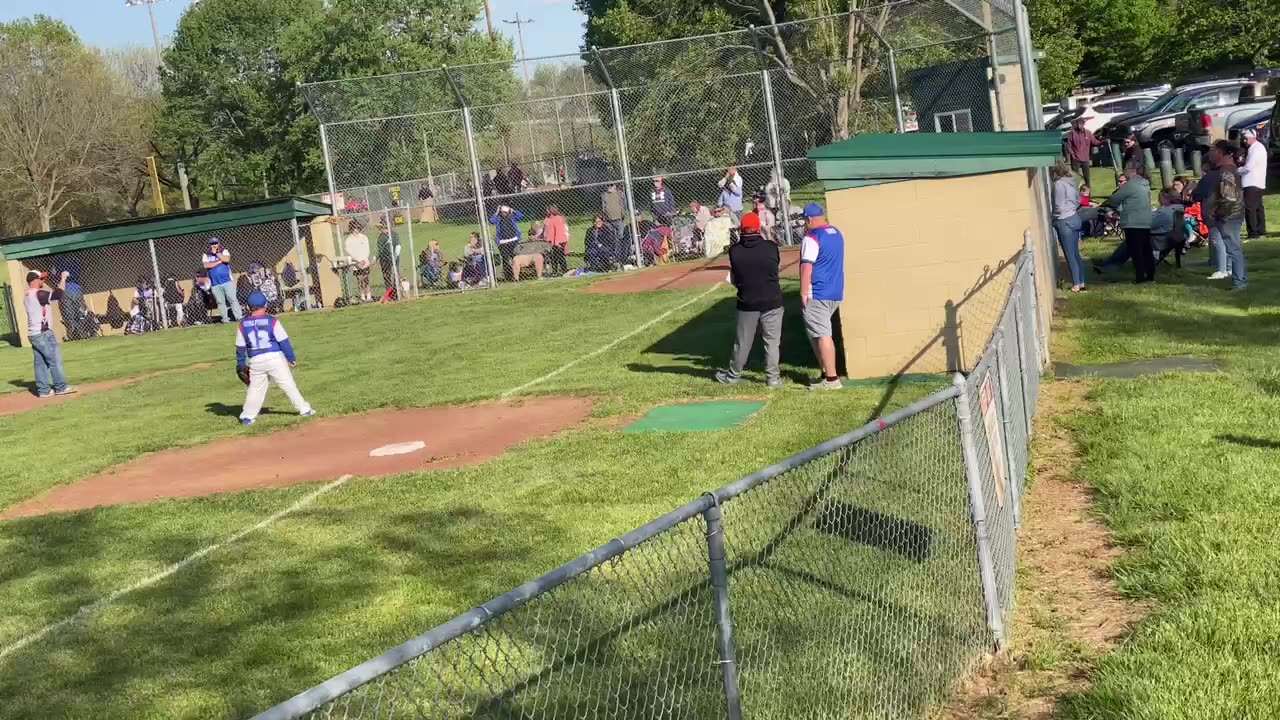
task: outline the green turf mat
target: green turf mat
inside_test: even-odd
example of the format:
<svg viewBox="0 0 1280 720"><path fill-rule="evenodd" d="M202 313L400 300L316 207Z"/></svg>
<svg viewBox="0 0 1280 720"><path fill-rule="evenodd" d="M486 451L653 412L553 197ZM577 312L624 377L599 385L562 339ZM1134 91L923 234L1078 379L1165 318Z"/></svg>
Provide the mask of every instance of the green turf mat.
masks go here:
<svg viewBox="0 0 1280 720"><path fill-rule="evenodd" d="M1121 362L1099 365L1074 365L1066 363L1054 363L1054 375L1061 378L1084 377L1097 377L1119 379L1127 379L1166 372L1212 373L1220 369L1214 361L1206 359L1186 356L1174 356L1147 360Z"/></svg>
<svg viewBox="0 0 1280 720"><path fill-rule="evenodd" d="M735 426L767 404L762 401L710 401L704 402L679 404L657 407L647 413L640 419L623 429L623 433L663 431L676 432L696 432L721 430Z"/></svg>

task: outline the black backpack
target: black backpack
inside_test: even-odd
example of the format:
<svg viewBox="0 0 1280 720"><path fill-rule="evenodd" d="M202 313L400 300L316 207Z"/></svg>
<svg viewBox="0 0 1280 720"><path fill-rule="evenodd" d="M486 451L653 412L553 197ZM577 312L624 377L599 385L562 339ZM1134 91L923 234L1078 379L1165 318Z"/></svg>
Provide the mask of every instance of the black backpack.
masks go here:
<svg viewBox="0 0 1280 720"><path fill-rule="evenodd" d="M1219 171L1214 210L1214 216L1216 220L1224 220L1237 219L1243 215L1243 196L1240 175L1233 167Z"/></svg>

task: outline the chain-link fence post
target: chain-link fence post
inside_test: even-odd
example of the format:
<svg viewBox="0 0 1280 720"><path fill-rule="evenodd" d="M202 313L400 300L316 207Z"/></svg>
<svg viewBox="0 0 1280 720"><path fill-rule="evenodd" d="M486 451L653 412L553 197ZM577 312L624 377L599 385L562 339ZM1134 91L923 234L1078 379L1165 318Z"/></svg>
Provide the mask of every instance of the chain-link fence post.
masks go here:
<svg viewBox="0 0 1280 720"><path fill-rule="evenodd" d="M410 286L410 296L416 299L419 295L418 281L420 270L417 266L417 257L413 229L413 213L409 208L405 208L403 211L407 236L411 271L408 279Z"/></svg>
<svg viewBox="0 0 1280 720"><path fill-rule="evenodd" d="M311 298L311 284L308 259L302 243L297 218L290 219L290 228L299 265L299 271L303 285L303 293L302 297L304 309L310 310L314 306Z"/></svg>
<svg viewBox="0 0 1280 720"><path fill-rule="evenodd" d="M726 553L721 509L718 497L713 493L707 493L713 504L704 512L710 576L714 594L718 632L718 652L727 704L727 720L741 720L741 701L737 675L736 653L732 633Z"/></svg>
<svg viewBox="0 0 1280 720"><path fill-rule="evenodd" d="M761 67L762 87L774 167L773 171L779 197L779 209L781 210L784 239L786 245L793 245L790 217L789 193L783 192L785 177L773 86L767 59L759 40L758 31L753 25L751 29L753 41Z"/></svg>
<svg viewBox="0 0 1280 720"><path fill-rule="evenodd" d="M394 222L389 208L383 210L383 221L385 225L386 240L391 270L391 279L386 278L385 265L382 269L384 285L391 282L387 289L393 291L395 299L402 299L403 289L400 279L399 254L400 247L394 232ZM378 247L379 255L382 248ZM388 296L384 291L384 297ZM381 247L381 238L379 243Z"/></svg>
<svg viewBox="0 0 1280 720"><path fill-rule="evenodd" d="M965 377L957 372L953 381L958 393L955 399L955 407L969 497L981 586L987 617L988 626L992 633L997 649L1003 649L1006 642L1001 604L996 586L993 555L987 527L982 482L974 439L974 431L968 386Z"/></svg>
<svg viewBox="0 0 1280 720"><path fill-rule="evenodd" d="M483 195L480 165L475 141L472 117L470 107L446 65L442 70L462 110L464 137L466 143L472 176L473 194L476 203L478 224L488 276L488 287L497 288L497 281L493 252L489 239Z"/></svg>
<svg viewBox="0 0 1280 720"><path fill-rule="evenodd" d="M999 391L996 399L998 403L998 416L1001 421L1001 434L1008 480L1011 489L1014 524L1015 529L1021 527L1021 494L1019 481L1015 477L1015 473L1021 474L1026 468L1016 468L1012 430L1013 422L1009 412L1008 376L1004 359L1004 328L1002 324L996 328L990 345L995 349L995 372Z"/></svg>
<svg viewBox="0 0 1280 720"><path fill-rule="evenodd" d="M900 90L896 57L896 52L892 47L888 47L888 60L891 88L894 103L896 127L898 133L905 133L905 120Z"/></svg>
<svg viewBox="0 0 1280 720"><path fill-rule="evenodd" d="M1022 395L1023 421L1029 438L1030 433L1032 410L1030 399L1029 379L1031 370L1025 350L1026 346L1026 331L1023 316L1029 311L1020 296L1015 300L1014 311L1014 320L1019 370L1019 385ZM1019 280L1015 282L1015 288L1019 293L1028 292L1025 287L1019 289L1018 284L1023 281Z"/></svg>
<svg viewBox="0 0 1280 720"><path fill-rule="evenodd" d="M146 309L149 313L157 310L164 328L169 328L168 312L161 298L163 290L154 239L148 239L148 244L154 282L154 291L151 303L154 307ZM148 302L145 297L140 297L139 302Z"/></svg>
<svg viewBox="0 0 1280 720"><path fill-rule="evenodd" d="M1037 375L1046 365L1048 361L1048 352L1041 328L1043 324L1039 316L1038 283L1036 268L1036 258L1030 230L1024 230L1024 253L1028 259L1028 274L1030 286L1030 325L1036 353L1034 368ZM1056 248L1054 252L1049 258L1056 258Z"/></svg>
<svg viewBox="0 0 1280 720"><path fill-rule="evenodd" d="M1001 88L1000 72L997 56L997 48L994 33L988 32L987 37L987 45L989 57L989 64L992 74L991 85L997 118L997 127L999 131L1007 131L1007 127L1005 111ZM984 8L989 15L990 3L985 3Z"/></svg>
<svg viewBox="0 0 1280 720"><path fill-rule="evenodd" d="M601 69L609 90L620 163L623 177L625 210L632 233L636 265L640 266L642 259L640 241L636 219L636 207L633 195L633 184L625 135L625 129L619 92L615 86L607 67L597 48L593 47L592 52Z"/></svg>

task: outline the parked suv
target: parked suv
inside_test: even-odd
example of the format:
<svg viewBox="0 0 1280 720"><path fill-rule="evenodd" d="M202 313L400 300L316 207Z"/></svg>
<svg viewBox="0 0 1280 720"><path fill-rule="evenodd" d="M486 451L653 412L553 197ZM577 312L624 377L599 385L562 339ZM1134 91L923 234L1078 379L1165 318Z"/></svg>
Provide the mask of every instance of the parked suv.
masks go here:
<svg viewBox="0 0 1280 720"><path fill-rule="evenodd" d="M1176 121L1175 139L1181 145L1192 148L1206 149L1218 140L1227 138L1230 130L1234 125L1261 113L1272 110L1276 101L1276 93L1280 86L1280 80L1248 80L1240 87L1235 104L1216 107L1205 107L1193 102Z"/></svg>
<svg viewBox="0 0 1280 720"><path fill-rule="evenodd" d="M1234 104L1238 101L1241 90L1251 80L1234 79L1202 82L1179 86L1164 94L1143 111L1118 117L1105 124L1097 134L1102 138L1115 142L1121 141L1131 133L1136 135L1140 144L1145 147L1171 146L1175 144L1176 120L1193 104L1202 109L1215 108Z"/></svg>
<svg viewBox="0 0 1280 720"><path fill-rule="evenodd" d="M1139 93L1107 96L1095 99L1087 106L1066 115L1061 119L1060 129L1068 129L1073 122L1078 119L1084 120L1086 129L1095 133L1108 122L1119 117L1143 111L1160 97L1160 93Z"/></svg>

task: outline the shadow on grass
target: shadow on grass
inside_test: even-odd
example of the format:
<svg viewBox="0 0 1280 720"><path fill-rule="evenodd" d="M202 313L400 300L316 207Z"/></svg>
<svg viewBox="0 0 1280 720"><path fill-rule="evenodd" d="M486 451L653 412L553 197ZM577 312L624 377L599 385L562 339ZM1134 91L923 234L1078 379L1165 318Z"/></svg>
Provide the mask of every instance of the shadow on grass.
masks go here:
<svg viewBox="0 0 1280 720"><path fill-rule="evenodd" d="M8 384L14 387L26 390L34 394L37 387L34 381L22 380L10 380Z"/></svg>
<svg viewBox="0 0 1280 720"><path fill-rule="evenodd" d="M219 417L239 417L242 410L243 405L234 405L217 402L211 402L206 405L206 412ZM275 410L265 407L260 410L259 415L277 415L296 414L296 412L287 412Z"/></svg>
<svg viewBox="0 0 1280 720"><path fill-rule="evenodd" d="M1280 441L1230 434L1221 434L1214 437L1217 441L1248 447L1262 449L1280 449Z"/></svg>

